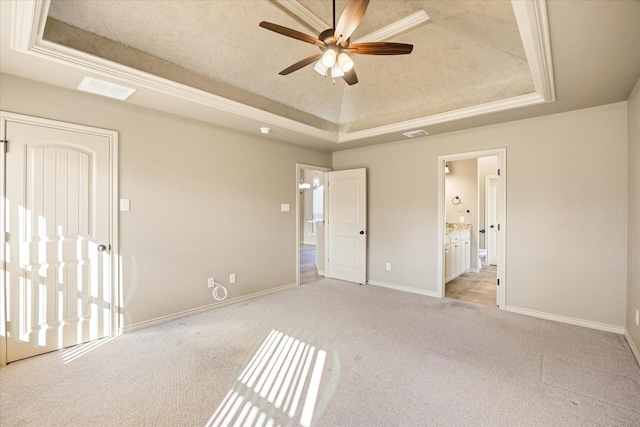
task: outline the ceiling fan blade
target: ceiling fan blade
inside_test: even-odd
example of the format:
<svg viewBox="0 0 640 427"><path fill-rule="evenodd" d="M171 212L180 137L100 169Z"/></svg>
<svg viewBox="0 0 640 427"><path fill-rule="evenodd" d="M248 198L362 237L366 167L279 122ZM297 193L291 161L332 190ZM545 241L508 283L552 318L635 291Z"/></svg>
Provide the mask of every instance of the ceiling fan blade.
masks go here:
<svg viewBox="0 0 640 427"><path fill-rule="evenodd" d="M347 40L351 35L359 24L369 4L369 0L350 0L339 19L334 32L334 37L337 43L341 43Z"/></svg>
<svg viewBox="0 0 640 427"><path fill-rule="evenodd" d="M381 55L395 55L408 54L412 52L413 46L414 45L401 43L383 42L368 42L366 43L357 43L349 45L349 47L343 50L351 54Z"/></svg>
<svg viewBox="0 0 640 427"><path fill-rule="evenodd" d="M358 81L357 75L354 68L352 68L352 69L345 73L343 77L344 81L349 85L353 85L359 82Z"/></svg>
<svg viewBox="0 0 640 427"><path fill-rule="evenodd" d="M322 47L326 46L324 43L315 37L311 36L289 28L265 21L259 22L259 26L277 33L299 40Z"/></svg>
<svg viewBox="0 0 640 427"><path fill-rule="evenodd" d="M290 66L283 70L278 74L282 75L287 75L310 64L319 60L322 56L322 52L320 52L304 59Z"/></svg>

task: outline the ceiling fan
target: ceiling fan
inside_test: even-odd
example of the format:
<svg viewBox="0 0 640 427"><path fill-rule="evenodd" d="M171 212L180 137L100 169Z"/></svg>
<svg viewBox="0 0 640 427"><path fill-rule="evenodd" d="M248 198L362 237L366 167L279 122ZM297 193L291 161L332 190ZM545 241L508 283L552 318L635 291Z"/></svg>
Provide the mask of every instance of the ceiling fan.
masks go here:
<svg viewBox="0 0 640 427"><path fill-rule="evenodd" d="M348 85L353 85L359 82L354 67L354 63L350 56L359 54L372 55L398 55L411 53L414 45L401 43L383 42L367 42L350 44L350 37L360 22L369 4L369 0L350 0L341 15L336 26L335 13L335 0L333 0L333 27L320 33L317 38L280 25L264 21L260 22L259 26L283 35L318 46L321 52L308 57L282 70L279 74L284 76L315 62L314 69L323 76L329 75L333 78L342 77Z"/></svg>

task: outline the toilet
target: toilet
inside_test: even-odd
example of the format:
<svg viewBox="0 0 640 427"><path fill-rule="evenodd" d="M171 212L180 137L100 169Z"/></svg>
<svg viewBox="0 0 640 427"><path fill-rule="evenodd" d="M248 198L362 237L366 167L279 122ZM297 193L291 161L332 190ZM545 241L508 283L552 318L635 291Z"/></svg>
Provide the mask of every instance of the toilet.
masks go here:
<svg viewBox="0 0 640 427"><path fill-rule="evenodd" d="M481 269L485 264L486 266L485 261L487 254L487 250L485 249L478 249L478 259L479 257L478 268Z"/></svg>

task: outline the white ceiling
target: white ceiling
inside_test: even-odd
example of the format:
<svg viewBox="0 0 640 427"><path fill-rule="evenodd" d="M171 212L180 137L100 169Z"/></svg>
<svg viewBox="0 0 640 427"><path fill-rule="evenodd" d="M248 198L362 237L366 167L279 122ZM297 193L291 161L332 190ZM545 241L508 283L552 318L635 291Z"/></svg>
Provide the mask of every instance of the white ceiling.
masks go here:
<svg viewBox="0 0 640 427"><path fill-rule="evenodd" d="M284 7L285 0L176 1L56 0L49 1L0 2L2 29L0 71L75 89L86 74L138 89L128 102L254 133L264 124L274 129L269 137L331 151L402 139L402 132L424 127L431 134L626 100L640 73L640 1L555 1L453 0L372 0L351 40L367 39L372 32L419 12L430 18L384 40L415 45L411 55L389 56L353 56L360 83L352 86L317 75L311 65L284 77L277 72L319 50L315 46L257 27L264 19L317 37L322 25L332 26L331 0L299 0ZM311 13L318 24L290 9L294 6ZM346 0L337 0L337 15L345 8Z"/></svg>

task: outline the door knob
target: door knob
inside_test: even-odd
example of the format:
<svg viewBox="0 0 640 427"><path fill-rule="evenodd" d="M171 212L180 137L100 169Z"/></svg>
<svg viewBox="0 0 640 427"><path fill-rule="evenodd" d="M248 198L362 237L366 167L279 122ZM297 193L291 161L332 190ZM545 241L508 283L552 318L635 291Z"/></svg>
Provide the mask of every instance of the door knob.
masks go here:
<svg viewBox="0 0 640 427"><path fill-rule="evenodd" d="M494 225L491 225L490 228L494 228Z"/></svg>
<svg viewBox="0 0 640 427"><path fill-rule="evenodd" d="M100 244L102 245L99 245L97 249L98 249L99 252L103 252L107 250L107 246L104 245L104 244ZM109 244L109 248L110 250L110 246Z"/></svg>
<svg viewBox="0 0 640 427"><path fill-rule="evenodd" d="M365 233L364 229L363 231L362 229L359 233L360 235L364 235Z"/></svg>

